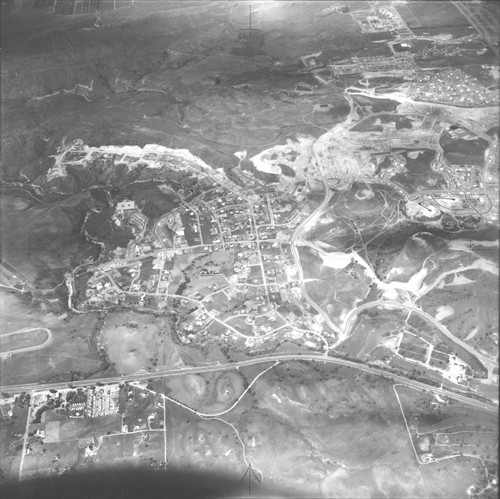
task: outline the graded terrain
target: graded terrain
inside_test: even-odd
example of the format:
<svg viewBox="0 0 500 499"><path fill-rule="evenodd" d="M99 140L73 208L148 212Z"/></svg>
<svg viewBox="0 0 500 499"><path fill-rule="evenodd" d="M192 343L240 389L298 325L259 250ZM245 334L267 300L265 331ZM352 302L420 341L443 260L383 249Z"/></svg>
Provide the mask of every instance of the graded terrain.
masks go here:
<svg viewBox="0 0 500 499"><path fill-rule="evenodd" d="M179 497L268 496L492 499L498 492L498 430L499 120L498 7L493 2L207 1L10 0L2 3L0 254L0 482L6 497L99 497L99 484L114 483L105 493Z"/></svg>

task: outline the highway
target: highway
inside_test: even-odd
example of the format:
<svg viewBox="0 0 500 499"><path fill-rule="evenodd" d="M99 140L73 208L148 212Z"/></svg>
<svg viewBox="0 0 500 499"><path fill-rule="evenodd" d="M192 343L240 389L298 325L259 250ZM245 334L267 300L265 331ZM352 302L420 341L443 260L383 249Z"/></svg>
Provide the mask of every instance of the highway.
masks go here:
<svg viewBox="0 0 500 499"><path fill-rule="evenodd" d="M207 372L224 371L268 363L302 361L319 362L350 367L365 372L390 378L397 382L418 390L428 391L432 393L451 398L460 402L474 407L479 410L493 414L498 414L498 407L494 405L461 395L446 389L436 387L392 373L376 367L364 365L356 362L338 358L327 357L323 354L313 353L306 353L302 354L275 354L222 364L170 369L162 369L154 372L138 373L113 377L47 384L31 384L4 386L0 386L0 390L4 393L12 393L27 392L53 389L55 390L68 388L68 384L77 387L84 387L99 383L112 383L140 381L166 376L175 376Z"/></svg>
<svg viewBox="0 0 500 499"><path fill-rule="evenodd" d="M335 357L327 357L327 351L320 353L313 352L307 353L272 354L249 358L241 361L176 368L165 368L150 372L141 372L125 375L104 378L88 379L70 382L5 385L0 381L0 390L8 394L45 390L67 389L69 385L77 387L84 387L101 383L136 382L166 376L177 376L197 373L225 371L270 363L302 361L313 362L321 362L339 366L351 367L360 371L388 378L407 387L450 398L479 410L494 414L498 414L498 406L469 397L464 393L456 393L449 389L435 387L377 367ZM362 311L376 307L391 307L408 310L415 313L424 320L439 329L441 333L485 364L490 372L493 365L492 361L455 336L435 318L413 305L389 300L380 300L366 303L356 308L349 313L342 328L335 325L325 311L309 297L305 287L303 270L297 245L307 224L311 223L327 206L333 194L321 174L325 189L325 196L320 205L296 227L291 236L291 249L298 271L300 289L304 298L323 318L325 323L342 339L348 337L356 319ZM426 114L435 109L441 112L440 118L451 122L464 123L464 127L475 127L475 133L491 142L492 138L485 134L484 127L472 121L468 116L445 113L447 106L435 104L414 103L405 96L399 96L398 100L407 106L409 114ZM46 342L40 345L9 352L14 353L42 348L52 339L50 331L46 330L48 334ZM353 98L345 91L351 106L349 117L351 121L355 110ZM71 305L72 289L72 276L67 276L70 306ZM256 242L260 243L258 226L253 212L251 212L257 236ZM496 148L488 165L494 168L497 151ZM317 154L317 149L313 149L318 168L321 173L321 163ZM433 194L450 195L455 193L448 191L433 191ZM127 258L127 263L140 260L145 257ZM369 95L366 90L358 89L358 95ZM376 94L372 98L388 98L385 94ZM201 301L187 297L183 297L202 305ZM108 275L110 282L119 289L112 277ZM153 233L155 234L160 218L155 223ZM99 266L91 266L86 270L97 270ZM219 185L224 184L214 176ZM264 271L261 258L261 268L264 276ZM177 296L164 293L163 296ZM409 196L422 196L422 193ZM496 142L490 146L497 147ZM196 218L200 228L199 217ZM394 99L394 93L389 98ZM390 182L384 182L393 187ZM403 197L408 197L403 191ZM106 274L105 269L100 270ZM83 312L75 310L78 314ZM157 293L146 293L153 295Z"/></svg>
<svg viewBox="0 0 500 499"><path fill-rule="evenodd" d="M436 319L422 310L414 306L404 303L388 300L378 300L361 305L352 311L346 318L344 325L345 334L348 335L353 324L353 322L357 315L364 310L379 306L385 306L402 308L417 314L425 320L433 325L441 331L441 332L455 343L463 348L474 356L488 367L492 364L492 360L473 349L472 347L455 336Z"/></svg>
<svg viewBox="0 0 500 499"><path fill-rule="evenodd" d="M164 376L175 376L196 373L223 371L273 362L288 362L300 360L311 362L320 362L350 367L365 372L390 378L397 382L418 390L426 390L432 393L448 397L483 411L496 414L498 410L497 406L462 395L443 388L439 388L386 371L382 369L339 358L328 357L323 353L304 353L302 354L290 354L268 355L230 363L170 369L163 369L153 372L143 372L113 377L47 384L29 384L5 386L0 385L0 389L6 393L13 393L67 388L69 384L76 387L83 387L98 383L116 383L130 381L143 381ZM327 314L311 300L304 289L303 272L297 247L294 243L298 240L305 225L315 218L327 205L331 197L331 192L325 184L325 197L322 202L294 231L291 238L293 255L298 267L301 286L304 296L310 305L320 312L332 329L347 337L358 314L364 310L379 306L391 306L415 312L425 320L435 326L445 335L471 353L489 365L491 361L454 336L434 318L421 310L411 305L389 300L371 302L362 305L351 312L346 319L343 330L333 325Z"/></svg>
<svg viewBox="0 0 500 499"><path fill-rule="evenodd" d="M327 313L309 297L304 284L304 280L303 271L296 243L297 239L299 238L304 227L316 217L321 211L325 209L332 196L332 192L323 178L323 182L325 190L325 197L320 205L306 218L300 223L294 231L291 237L291 250L295 260L299 275L299 279L298 279L302 294L311 307L312 307L320 314L331 329L340 335L342 332L331 320Z"/></svg>

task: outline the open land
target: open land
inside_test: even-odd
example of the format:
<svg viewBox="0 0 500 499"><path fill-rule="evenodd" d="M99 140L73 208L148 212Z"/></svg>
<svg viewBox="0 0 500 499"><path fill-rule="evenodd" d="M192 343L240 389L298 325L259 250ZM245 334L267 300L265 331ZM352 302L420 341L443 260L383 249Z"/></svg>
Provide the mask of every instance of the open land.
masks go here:
<svg viewBox="0 0 500 499"><path fill-rule="evenodd" d="M250 483L254 492L328 497L497 497L498 344L498 32L493 5L464 2L259 2L44 2L2 3L2 157L0 295L1 331L0 467L7 482L42 477L56 480L70 472L162 471L154 476L172 477L180 470L237 480L238 494Z"/></svg>

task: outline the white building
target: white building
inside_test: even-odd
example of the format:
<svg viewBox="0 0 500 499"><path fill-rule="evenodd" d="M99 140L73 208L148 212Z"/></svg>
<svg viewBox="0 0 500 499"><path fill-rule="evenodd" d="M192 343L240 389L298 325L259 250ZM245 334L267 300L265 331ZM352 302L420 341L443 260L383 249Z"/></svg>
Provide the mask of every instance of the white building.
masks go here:
<svg viewBox="0 0 500 499"><path fill-rule="evenodd" d="M117 213L122 213L125 211L130 210L134 210L136 207L135 202L131 200L124 200L124 201L117 203L116 210Z"/></svg>

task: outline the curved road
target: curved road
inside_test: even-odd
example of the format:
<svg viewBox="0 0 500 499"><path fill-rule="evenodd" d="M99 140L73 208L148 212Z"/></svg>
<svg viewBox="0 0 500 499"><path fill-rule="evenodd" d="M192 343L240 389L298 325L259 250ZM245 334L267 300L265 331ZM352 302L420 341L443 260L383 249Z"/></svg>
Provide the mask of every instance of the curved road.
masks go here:
<svg viewBox="0 0 500 499"><path fill-rule="evenodd" d="M43 348L49 344L52 340L52 334L51 330L46 328L40 327L34 327L30 328L25 328L9 333L0 336L0 339L9 336L31 332L41 330L46 332L47 336L46 340L42 343L37 345L21 348L10 350L0 352L0 357L8 355L37 350Z"/></svg>
<svg viewBox="0 0 500 499"><path fill-rule="evenodd" d="M321 315L330 328L338 334L341 335L342 331L333 323L327 313L317 304L310 298L305 287L303 271L296 243L297 240L300 236L304 226L316 217L327 205L333 194L327 184L323 181L325 189L325 197L320 205L305 219L298 225L292 234L291 239L291 249L295 260L299 275L299 285L303 296L309 304L312 307Z"/></svg>
<svg viewBox="0 0 500 499"><path fill-rule="evenodd" d="M433 325L441 331L447 337L473 355L487 367L492 365L493 361L475 350L470 346L455 336L435 318L418 308L407 304L389 300L379 300L367 303L366 303L358 307L349 313L346 319L344 328L346 335L348 335L355 319L358 314L364 310L379 306L385 306L403 308L417 314L425 320Z"/></svg>
<svg viewBox="0 0 500 499"><path fill-rule="evenodd" d="M350 367L373 374L387 377L407 386L419 390L428 391L441 396L449 397L488 413L497 414L499 410L497 406L459 394L443 388L439 388L386 371L382 369L339 358L325 357L324 354L306 353L302 354L286 354L270 355L224 364L161 370L154 372L138 373L107 378L89 379L79 381L48 384L35 384L0 386L1 391L5 393L16 393L30 391L68 388L69 384L75 387L83 387L98 383L113 383L129 381L138 381L165 376L173 376L196 373L222 371L273 362L300 361L322 362Z"/></svg>

